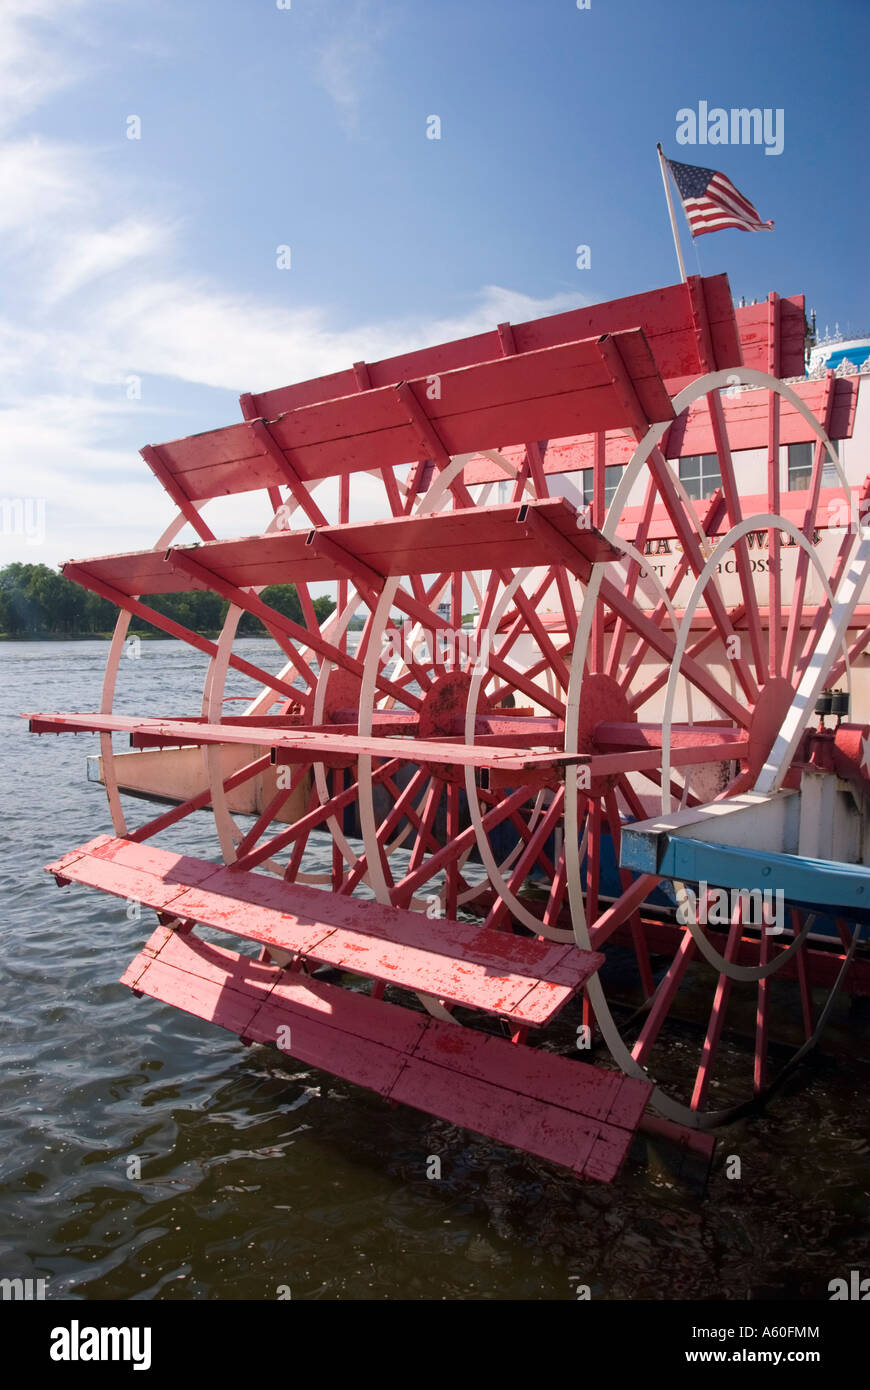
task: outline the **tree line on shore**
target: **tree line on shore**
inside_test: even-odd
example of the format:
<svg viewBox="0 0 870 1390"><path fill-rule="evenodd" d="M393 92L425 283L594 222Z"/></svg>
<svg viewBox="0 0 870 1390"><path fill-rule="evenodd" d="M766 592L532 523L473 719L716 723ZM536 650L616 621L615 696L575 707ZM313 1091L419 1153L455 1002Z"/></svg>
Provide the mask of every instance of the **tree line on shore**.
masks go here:
<svg viewBox="0 0 870 1390"><path fill-rule="evenodd" d="M112 603L82 588L44 564L11 563L0 570L0 633L10 637L63 637L99 636L112 632L119 611ZM229 604L212 590L196 590L191 592L143 596L143 603L199 634L215 633L221 629ZM261 594L262 600L287 618L303 623L302 607L294 584L270 585ZM261 636L266 632L258 618L246 612L241 615L238 631L242 635ZM326 596L314 599L313 605L318 621L322 622L334 609L334 601ZM141 634L165 635L153 625L135 616L131 620L130 631Z"/></svg>

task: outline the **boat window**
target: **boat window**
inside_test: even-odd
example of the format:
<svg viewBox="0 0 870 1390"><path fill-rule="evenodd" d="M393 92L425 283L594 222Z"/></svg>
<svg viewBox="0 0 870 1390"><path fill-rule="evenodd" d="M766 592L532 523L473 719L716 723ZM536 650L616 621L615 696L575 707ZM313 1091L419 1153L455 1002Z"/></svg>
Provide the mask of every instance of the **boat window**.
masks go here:
<svg viewBox="0 0 870 1390"><path fill-rule="evenodd" d="M814 447L812 441L788 445L788 490L801 490L809 488L811 484ZM839 480L836 470L826 453L826 460L823 468L821 486L826 487L836 485ZM839 458L839 441L832 440L834 450Z"/></svg>
<svg viewBox="0 0 870 1390"><path fill-rule="evenodd" d="M709 454L685 456L679 460L679 476L690 498L695 499L709 498L721 484L721 477L718 456L714 453Z"/></svg>
<svg viewBox="0 0 870 1390"><path fill-rule="evenodd" d="M605 466L605 507L609 507L621 479L623 469L622 465ZM593 502L593 484L594 472L593 468L582 469L582 501L585 506Z"/></svg>
<svg viewBox="0 0 870 1390"><path fill-rule="evenodd" d="M800 490L809 487L811 478L812 468L813 447L810 442L788 445L788 490Z"/></svg>
<svg viewBox="0 0 870 1390"><path fill-rule="evenodd" d="M838 485L840 480L835 467L826 451L822 477L822 486L825 487ZM839 460L841 456L839 440L831 440L832 447Z"/></svg>

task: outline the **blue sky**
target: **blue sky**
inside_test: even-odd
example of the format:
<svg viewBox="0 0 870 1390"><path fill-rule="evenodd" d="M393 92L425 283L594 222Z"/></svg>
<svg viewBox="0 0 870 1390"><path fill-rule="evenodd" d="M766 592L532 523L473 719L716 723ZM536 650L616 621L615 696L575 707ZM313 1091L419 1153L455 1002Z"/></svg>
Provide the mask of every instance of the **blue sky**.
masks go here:
<svg viewBox="0 0 870 1390"><path fill-rule="evenodd" d="M152 544L171 512L137 448L238 419L237 396L481 328L671 283L678 277L655 152L657 138L672 157L721 168L777 227L772 234L717 233L696 244L703 273L728 271L735 296L805 292L821 324L870 331L867 272L866 77L870 8L865 0L658 0L536 0L292 0L288 10L269 0L5 0L0 11L0 445L1 493L47 498L47 528L41 544L3 535L3 559L56 560ZM784 150L767 157L762 146L686 147L675 144L676 111L708 106L783 108ZM575 247L590 246L591 268L577 270ZM275 266L279 245L291 246L291 269ZM427 117L440 117L441 139L427 139ZM128 117L141 120L141 139L127 139ZM141 399L127 399L130 376L141 380ZM699 267L683 227L687 269Z"/></svg>

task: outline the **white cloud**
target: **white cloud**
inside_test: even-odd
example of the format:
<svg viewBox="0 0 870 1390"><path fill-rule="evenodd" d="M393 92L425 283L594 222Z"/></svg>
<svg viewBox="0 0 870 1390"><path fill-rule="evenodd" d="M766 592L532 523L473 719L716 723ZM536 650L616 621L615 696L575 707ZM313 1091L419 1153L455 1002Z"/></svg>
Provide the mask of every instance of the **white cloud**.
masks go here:
<svg viewBox="0 0 870 1390"><path fill-rule="evenodd" d="M433 322L422 318L365 325L352 329L333 329L323 311L278 309L247 296L221 294L209 286L178 280L137 281L135 285L116 291L100 312L100 341L111 362L124 363L131 369L234 390L262 390L332 372L362 358L372 361L433 343L480 332L508 318L517 322L577 305L576 295L540 299L494 286L483 289L472 307L453 317Z"/></svg>
<svg viewBox="0 0 870 1390"><path fill-rule="evenodd" d="M491 284L479 291L474 303L464 313L421 324L421 343L434 342L473 335L503 322L517 323L574 308L584 301L577 293L560 293L542 298Z"/></svg>
<svg viewBox="0 0 870 1390"><path fill-rule="evenodd" d="M89 205L90 162L75 148L35 138L0 143L0 184L4 188L0 204L0 230L15 237L16 243L31 244L46 241L46 232L68 216L85 212Z"/></svg>
<svg viewBox="0 0 870 1390"><path fill-rule="evenodd" d="M20 537L4 537L6 558L56 559L151 545L171 515L172 507L138 456L138 445L155 436L148 377L232 391L262 390L492 327L507 318L516 322L575 305L575 294L539 299L498 286L486 286L464 309L435 321L419 316L349 328L335 324L321 307L279 308L267 299L217 285L185 269L184 221L153 217L154 190L131 184L122 191L127 214L118 221L119 191L96 154L66 142L16 136L3 140L0 127L0 233L0 258L9 279L9 312L0 321L0 493L47 498L49 522L43 553L38 556ZM0 19L0 82L9 81L4 115L10 124L54 92L67 72L50 30L35 22L85 12L85 1L7 0ZM353 112L379 36L361 5L352 24L325 49L323 79L339 105ZM257 528L262 519L254 499L227 508L227 533ZM144 378L143 401L127 402L122 385L130 374ZM376 505L363 484L357 490L362 515ZM238 417L230 406L216 408L215 427ZM23 80L28 66L41 74L33 86ZM183 418L175 434L189 433Z"/></svg>
<svg viewBox="0 0 870 1390"><path fill-rule="evenodd" d="M71 25L80 11L91 7L88 0L2 0L0 7L0 131L9 129L51 97L80 80L84 70L67 45L59 46L52 26L59 20Z"/></svg>
<svg viewBox="0 0 870 1390"><path fill-rule="evenodd" d="M379 48L389 29L382 16L375 16L370 5L363 0L336 21L337 26L319 52L315 70L316 78L338 108L343 125L349 134L357 134L360 127L360 114L365 92L375 73Z"/></svg>
<svg viewBox="0 0 870 1390"><path fill-rule="evenodd" d="M169 229L153 223L129 218L105 230L97 229L83 231L77 236L63 243L55 264L49 275L46 291L47 302L54 303L98 279L122 269L131 263L152 256L169 246Z"/></svg>
<svg viewBox="0 0 870 1390"><path fill-rule="evenodd" d="M120 417L125 406L98 402L79 396L35 396L0 411L0 438L2 442L1 496L34 499L44 507L45 531L35 540L20 533L5 534L0 541L0 564L18 560L34 563L52 563L72 557L121 549L133 549L153 545L171 510L136 452L106 444L104 434L113 416ZM119 528L123 528L123 545L117 543Z"/></svg>

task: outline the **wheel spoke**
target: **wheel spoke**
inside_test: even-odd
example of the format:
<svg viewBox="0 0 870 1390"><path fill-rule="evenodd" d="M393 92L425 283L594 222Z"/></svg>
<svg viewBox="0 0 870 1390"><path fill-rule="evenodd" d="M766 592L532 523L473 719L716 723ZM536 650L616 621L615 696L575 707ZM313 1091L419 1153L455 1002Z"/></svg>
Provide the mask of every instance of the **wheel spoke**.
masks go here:
<svg viewBox="0 0 870 1390"><path fill-rule="evenodd" d="M766 976L758 980L758 989L756 1015L756 1034L753 1079L753 1088L756 1095L762 1094L767 1084L767 1063L769 1028L770 977ZM761 928L759 955L759 965L765 965L769 959L770 943L770 936L762 922ZM802 945L799 949L799 954L804 950Z"/></svg>
<svg viewBox="0 0 870 1390"><path fill-rule="evenodd" d="M397 905L403 905L421 883L426 882L433 874L446 866L452 858L456 857L474 844L475 830L473 825L463 831L422 864L396 883L390 894L391 901ZM523 787L500 802L483 817L483 825L487 831L499 824L527 799L527 789Z"/></svg>
<svg viewBox="0 0 870 1390"><path fill-rule="evenodd" d="M651 962L639 910L635 910L628 921L641 984L645 997L650 997L654 990L654 981ZM619 866L621 845L621 821L615 791L612 787L607 787L604 798L607 822L613 843L615 863ZM618 871L622 888L624 892L632 888L633 880L629 871L620 867Z"/></svg>
<svg viewBox="0 0 870 1390"><path fill-rule="evenodd" d="M714 1000L691 1100L691 1108L696 1111L701 1108L705 1099L721 1037L728 1001L731 993L732 978L721 972L717 979ZM739 902L732 916L725 949L723 953L725 960L732 961L735 957L742 933L742 911ZM760 986L767 981L759 981Z"/></svg>
<svg viewBox="0 0 870 1390"><path fill-rule="evenodd" d="M309 761L295 768L289 786L285 788L280 787L251 828L238 844L237 853L241 856L246 854L257 841L262 833L272 822L281 808L299 787L313 765ZM259 761L268 766L269 762L268 757Z"/></svg>
<svg viewBox="0 0 870 1390"><path fill-rule="evenodd" d="M738 487L719 392L709 393L707 399L715 446L718 457L723 490L729 522L732 527L738 525L743 519ZM763 649L761 628L756 591L746 537L741 537L736 541L734 552L747 620L757 680L764 681L768 672L768 659Z"/></svg>
<svg viewBox="0 0 870 1390"><path fill-rule="evenodd" d="M670 664L675 658L675 641L671 636L658 627L634 605L627 601L617 587L606 579L601 582L601 595L613 610L626 616L629 624L634 630L646 637L650 646ZM710 699L717 707L743 727L749 727L750 717L746 709L738 700L722 687L711 673L686 653L680 664L680 673Z"/></svg>
<svg viewBox="0 0 870 1390"><path fill-rule="evenodd" d="M669 471L667 462L659 449L654 449L650 457L650 466L656 479L659 492L676 531L677 536L695 574L700 575L705 563L696 532L682 508L680 498ZM708 598L708 610L724 644L735 635L720 593L714 584ZM741 659L735 659L734 664L735 673L748 700L753 702L757 697L757 690L745 662Z"/></svg>
<svg viewBox="0 0 870 1390"><path fill-rule="evenodd" d="M518 860L507 886L508 892L514 896L540 858L543 847L561 818L564 798L564 788L560 788L535 830L530 834L524 849ZM502 926L509 914L508 904L503 898L499 898L487 918L487 926L497 928ZM556 875L556 871L548 857L546 861L551 873L551 881Z"/></svg>
<svg viewBox="0 0 870 1390"><path fill-rule="evenodd" d="M133 842L140 843L181 820L188 815L209 805L212 799L212 790L210 786L194 796L129 833L126 837ZM223 781L223 791L230 791L250 780L269 767L271 755L267 754L250 762Z"/></svg>
<svg viewBox="0 0 870 1390"><path fill-rule="evenodd" d="M236 869L251 869L311 832L357 798L359 791L359 783L355 782L324 803L313 805L304 817L253 851L236 860L232 867ZM372 772L372 781L378 783L390 776L402 762L396 757Z"/></svg>
<svg viewBox="0 0 870 1390"><path fill-rule="evenodd" d="M657 989L645 1024L632 1050L632 1056L637 1063L643 1065L660 1032L687 969L697 950L694 940L689 932L685 932L669 969L662 978Z"/></svg>

